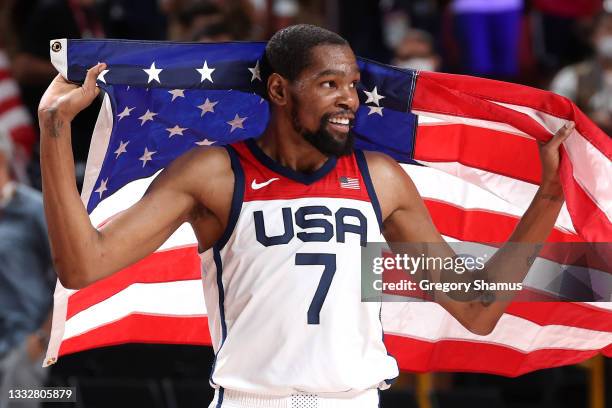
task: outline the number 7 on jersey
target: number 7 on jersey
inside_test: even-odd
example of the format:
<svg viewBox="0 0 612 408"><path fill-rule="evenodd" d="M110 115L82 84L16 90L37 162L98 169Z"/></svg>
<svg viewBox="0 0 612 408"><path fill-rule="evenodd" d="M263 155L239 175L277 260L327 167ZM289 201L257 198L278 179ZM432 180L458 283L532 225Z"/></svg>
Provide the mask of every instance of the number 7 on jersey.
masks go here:
<svg viewBox="0 0 612 408"><path fill-rule="evenodd" d="M315 265L323 265L324 269L319 283L307 313L307 324L320 324L320 312L328 292L336 270L336 255L327 253L297 253L295 257L295 264L300 266Z"/></svg>

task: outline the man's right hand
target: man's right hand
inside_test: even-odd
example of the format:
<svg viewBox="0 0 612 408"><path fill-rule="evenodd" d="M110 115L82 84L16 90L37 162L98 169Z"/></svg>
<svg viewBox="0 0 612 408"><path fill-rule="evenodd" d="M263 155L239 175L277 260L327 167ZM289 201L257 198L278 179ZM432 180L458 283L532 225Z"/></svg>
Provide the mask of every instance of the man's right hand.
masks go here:
<svg viewBox="0 0 612 408"><path fill-rule="evenodd" d="M60 115L64 120L71 121L81 111L91 104L99 94L100 90L96 84L96 80L99 74L107 67L105 63L99 63L88 70L85 81L82 86L75 84L69 82L59 74L55 77L43 95L38 108L39 117L51 113L55 115Z"/></svg>

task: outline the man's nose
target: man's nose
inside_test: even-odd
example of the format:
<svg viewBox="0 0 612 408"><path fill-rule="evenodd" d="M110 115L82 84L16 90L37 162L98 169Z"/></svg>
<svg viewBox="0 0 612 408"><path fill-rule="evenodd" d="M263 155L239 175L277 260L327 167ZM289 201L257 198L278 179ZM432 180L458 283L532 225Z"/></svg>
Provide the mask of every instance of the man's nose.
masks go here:
<svg viewBox="0 0 612 408"><path fill-rule="evenodd" d="M352 112L356 112L359 105L359 101L356 88L348 86L347 87L343 87L339 89L339 95L336 102L337 106L345 110L349 110Z"/></svg>

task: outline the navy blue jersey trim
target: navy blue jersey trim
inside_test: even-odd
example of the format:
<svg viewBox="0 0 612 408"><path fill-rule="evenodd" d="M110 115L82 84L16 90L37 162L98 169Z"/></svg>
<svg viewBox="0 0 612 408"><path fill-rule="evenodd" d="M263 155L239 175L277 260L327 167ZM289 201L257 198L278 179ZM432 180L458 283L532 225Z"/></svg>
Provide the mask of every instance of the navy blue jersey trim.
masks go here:
<svg viewBox="0 0 612 408"><path fill-rule="evenodd" d="M213 259L217 270L216 281L218 289L218 299L221 323L222 338L213 362L209 380L212 385L218 385L214 382L213 378L217 357L223 347L227 334L227 327L225 318L224 301L224 288L222 280L222 263L220 253L220 249L216 244L213 248ZM220 398L222 399L222 393Z"/></svg>
<svg viewBox="0 0 612 408"><path fill-rule="evenodd" d="M301 173L281 165L265 154L257 144L253 138L245 140L245 143L251 152L260 163L275 172L286 177L302 184L309 185L321 179L329 173L335 166L338 159L334 156L330 156L324 165L314 172L309 174Z"/></svg>
<svg viewBox="0 0 612 408"><path fill-rule="evenodd" d="M226 145L225 147L230 157L231 163L231 167L233 171L235 180L230 212L228 219L227 225L221 237L215 245L219 251L223 248L231 236L232 233L238 220L243 202L245 186L245 176L237 152L233 147Z"/></svg>
<svg viewBox="0 0 612 408"><path fill-rule="evenodd" d="M391 379L386 379L384 380L386 384L390 386L394 384L398 378L400 376L396 376L398 377L395 377Z"/></svg>
<svg viewBox="0 0 612 408"><path fill-rule="evenodd" d="M355 150L355 154L356 160L367 190L370 200L377 218L381 234L383 229L383 224L381 208L373 185L367 163L364 152L360 150Z"/></svg>
<svg viewBox="0 0 612 408"><path fill-rule="evenodd" d="M216 408L221 408L222 406L223 401L224 397L224 388L222 387L219 388L217 403L216 406Z"/></svg>

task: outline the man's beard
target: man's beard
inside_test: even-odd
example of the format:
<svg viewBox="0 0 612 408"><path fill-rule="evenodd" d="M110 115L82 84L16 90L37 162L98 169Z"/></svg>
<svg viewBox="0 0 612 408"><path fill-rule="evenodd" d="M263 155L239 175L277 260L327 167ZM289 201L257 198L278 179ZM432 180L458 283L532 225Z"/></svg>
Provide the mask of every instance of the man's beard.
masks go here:
<svg viewBox="0 0 612 408"><path fill-rule="evenodd" d="M326 130L330 118L336 114L326 114L322 117L317 130L313 132L304 129L299 120L297 112L298 108L294 103L292 111L292 123L294 130L298 133L307 141L323 154L327 156L334 156L339 157L351 154L353 152L355 135L350 129L344 141L337 141L330 132Z"/></svg>

